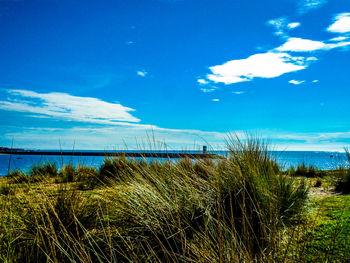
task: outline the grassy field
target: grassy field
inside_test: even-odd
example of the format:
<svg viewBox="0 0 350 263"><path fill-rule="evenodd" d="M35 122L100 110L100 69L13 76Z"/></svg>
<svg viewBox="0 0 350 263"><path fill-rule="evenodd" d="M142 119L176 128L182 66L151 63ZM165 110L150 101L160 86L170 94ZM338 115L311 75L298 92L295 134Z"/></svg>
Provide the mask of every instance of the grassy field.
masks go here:
<svg viewBox="0 0 350 263"><path fill-rule="evenodd" d="M75 167L68 165L58 171L53 164L34 165L29 174L14 170L6 177L0 179L0 261L5 262L313 262L349 262L349 242L350 199L346 192L349 174L346 169L335 171L321 172L309 167L302 167L283 172L268 153L269 147L253 137L243 142L231 137L228 147L230 154L227 158L214 161L209 159L196 160L184 159L178 162L150 162L146 160L139 162L124 158L106 159L99 169L83 166Z"/></svg>

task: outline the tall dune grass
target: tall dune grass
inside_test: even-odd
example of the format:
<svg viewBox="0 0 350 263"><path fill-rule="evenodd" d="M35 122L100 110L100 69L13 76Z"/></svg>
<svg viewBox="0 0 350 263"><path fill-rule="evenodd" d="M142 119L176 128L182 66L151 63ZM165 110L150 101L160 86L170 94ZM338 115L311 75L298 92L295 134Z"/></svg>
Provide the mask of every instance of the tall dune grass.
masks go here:
<svg viewBox="0 0 350 263"><path fill-rule="evenodd" d="M89 167L65 168L59 173L68 180L57 180L59 189L53 189L45 183L29 183L25 191L17 191L15 195L0 199L0 259L9 262L278 262L284 260L279 250L285 243L284 229L299 222L302 216L307 198L307 189L304 183L280 174L277 162L269 155L269 146L252 136L243 141L233 137L228 140L229 157L216 160L199 160L183 159L177 162L144 161L138 162L132 159L120 158L106 159L98 171Z"/></svg>

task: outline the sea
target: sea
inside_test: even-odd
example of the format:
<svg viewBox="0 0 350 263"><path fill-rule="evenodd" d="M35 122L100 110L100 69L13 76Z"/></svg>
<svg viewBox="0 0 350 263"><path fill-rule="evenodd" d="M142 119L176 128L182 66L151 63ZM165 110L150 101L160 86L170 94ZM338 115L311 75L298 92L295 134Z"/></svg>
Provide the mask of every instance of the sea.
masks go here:
<svg viewBox="0 0 350 263"><path fill-rule="evenodd" d="M41 164L49 162L51 163L55 163L58 168L61 168L63 165L71 163L75 166L79 164L99 168L106 157L100 156L62 156L58 154L54 156L36 155L0 155L0 176L6 176L9 171L17 169L26 172L30 170L33 165ZM285 170L292 166L297 167L298 165L303 163L307 165L311 165L321 170L329 170L336 169L340 167L348 167L349 165L345 153L337 152L313 151L272 151L271 154L273 158L275 158L280 167ZM210 152L222 155L227 155L229 152L223 151ZM160 161L168 161L167 159L159 158ZM155 158L146 158L150 161ZM198 151L190 153L202 153Z"/></svg>

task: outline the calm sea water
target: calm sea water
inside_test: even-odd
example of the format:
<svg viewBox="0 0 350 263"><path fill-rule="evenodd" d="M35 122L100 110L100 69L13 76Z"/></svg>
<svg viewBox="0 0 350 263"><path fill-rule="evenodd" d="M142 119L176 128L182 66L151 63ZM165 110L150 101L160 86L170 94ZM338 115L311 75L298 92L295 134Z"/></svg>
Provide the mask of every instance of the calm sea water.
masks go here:
<svg viewBox="0 0 350 263"><path fill-rule="evenodd" d="M0 176L7 175L9 169L11 170L18 169L24 171L29 171L34 164L45 163L45 162L56 163L58 168L65 164L71 163L75 166L81 164L91 166L98 168L104 160L104 157L82 156L49 156L27 155L0 155ZM346 166L348 165L345 153L314 151L286 151L282 152L276 151L271 153L283 169L286 169L291 166L296 166L299 164L304 163L307 165L312 165L320 169L326 170L338 168L340 166ZM228 153L227 152L216 152L223 155ZM153 158L149 158L150 161Z"/></svg>

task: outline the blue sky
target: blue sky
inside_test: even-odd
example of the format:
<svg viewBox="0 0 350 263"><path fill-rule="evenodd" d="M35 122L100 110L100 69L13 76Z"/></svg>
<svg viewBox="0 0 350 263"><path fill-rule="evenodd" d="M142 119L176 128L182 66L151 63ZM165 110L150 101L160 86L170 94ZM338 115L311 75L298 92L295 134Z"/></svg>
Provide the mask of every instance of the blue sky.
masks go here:
<svg viewBox="0 0 350 263"><path fill-rule="evenodd" d="M134 148L138 145L148 149L150 137L172 149L191 149L207 143L216 148L221 148L228 133L253 133L269 140L279 149L294 150L341 150L350 144L349 108L350 88L350 2L346 0L268 0L264 1L150 0L129 1L17 0L0 0L0 130L0 145L11 146L12 139L15 147L48 149L63 148L95 149Z"/></svg>

